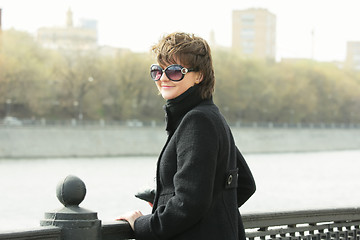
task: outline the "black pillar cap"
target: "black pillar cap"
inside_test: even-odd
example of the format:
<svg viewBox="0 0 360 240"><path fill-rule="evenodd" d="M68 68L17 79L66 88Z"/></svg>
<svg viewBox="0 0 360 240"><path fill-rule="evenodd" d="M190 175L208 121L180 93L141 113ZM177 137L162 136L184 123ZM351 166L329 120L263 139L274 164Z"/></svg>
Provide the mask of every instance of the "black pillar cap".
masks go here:
<svg viewBox="0 0 360 240"><path fill-rule="evenodd" d="M69 175L64 179L59 182L56 189L56 194L58 199L65 207L70 206L77 206L84 200L86 193L86 188L84 182L79 178L75 176L71 175Z"/></svg>

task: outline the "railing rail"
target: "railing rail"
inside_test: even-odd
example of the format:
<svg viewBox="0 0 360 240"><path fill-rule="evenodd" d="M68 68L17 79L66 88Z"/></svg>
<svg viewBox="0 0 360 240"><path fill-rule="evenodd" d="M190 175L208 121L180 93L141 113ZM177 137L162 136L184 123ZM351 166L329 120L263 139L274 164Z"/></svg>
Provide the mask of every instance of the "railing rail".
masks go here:
<svg viewBox="0 0 360 240"><path fill-rule="evenodd" d="M250 240L255 238L266 239L360 239L360 233L359 229L360 223L360 208L345 208L343 209L332 209L314 210L298 211L276 212L270 213L248 214L243 216L244 225L246 229L246 235Z"/></svg>
<svg viewBox="0 0 360 240"><path fill-rule="evenodd" d="M122 221L118 221L103 223L97 219L97 213L78 207L78 204L84 199L86 190L83 182L79 179L73 176L68 176L58 185L57 192L58 197L65 207L55 211L45 213L45 219L41 221L41 227L23 230L0 232L0 240L66 240L121 240L134 239L134 235L128 223ZM252 240L258 239L285 240L360 240L360 208L343 208L341 209L331 209L275 212L243 214L243 220L247 239Z"/></svg>
<svg viewBox="0 0 360 240"><path fill-rule="evenodd" d="M101 230L102 236L101 240L123 240L134 239L134 234L130 226L127 222L119 221L115 222L114 222L103 224Z"/></svg>
<svg viewBox="0 0 360 240"><path fill-rule="evenodd" d="M0 232L0 239L3 240L30 240L28 239L35 240L61 240L61 228L57 227L49 226L45 227L38 227L30 229L20 230L8 231Z"/></svg>

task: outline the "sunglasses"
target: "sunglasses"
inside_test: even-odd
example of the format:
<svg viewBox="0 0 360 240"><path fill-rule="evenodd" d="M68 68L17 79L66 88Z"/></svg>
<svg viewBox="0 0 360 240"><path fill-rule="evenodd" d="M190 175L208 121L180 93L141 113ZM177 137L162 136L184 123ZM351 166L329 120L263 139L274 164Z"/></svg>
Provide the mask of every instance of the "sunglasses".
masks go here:
<svg viewBox="0 0 360 240"><path fill-rule="evenodd" d="M181 81L184 77L186 73L195 71L195 69L189 68L185 68L180 65L176 64L170 65L163 70L159 65L153 64L150 68L150 75L153 80L156 81L160 80L161 77L163 73L165 73L168 79L172 81Z"/></svg>

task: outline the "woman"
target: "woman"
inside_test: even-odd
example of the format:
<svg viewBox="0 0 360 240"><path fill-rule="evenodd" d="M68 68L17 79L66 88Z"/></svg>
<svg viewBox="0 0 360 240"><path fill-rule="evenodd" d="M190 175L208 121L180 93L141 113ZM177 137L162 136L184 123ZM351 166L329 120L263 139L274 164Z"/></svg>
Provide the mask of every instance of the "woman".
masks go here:
<svg viewBox="0 0 360 240"><path fill-rule="evenodd" d="M161 39L152 49L157 58L158 65L152 65L150 71L151 76L163 98L167 100L164 107L166 114L166 127L168 138L158 160L157 171L157 187L151 215L143 215L138 211L127 213L118 219L128 221L135 233L136 239L182 239L186 240L197 239L213 239L230 240L245 239L244 229L238 209L255 191L255 184L251 173L243 157L235 145L231 132L227 123L212 100L215 80L210 48L205 40L190 34L178 32L167 35Z"/></svg>

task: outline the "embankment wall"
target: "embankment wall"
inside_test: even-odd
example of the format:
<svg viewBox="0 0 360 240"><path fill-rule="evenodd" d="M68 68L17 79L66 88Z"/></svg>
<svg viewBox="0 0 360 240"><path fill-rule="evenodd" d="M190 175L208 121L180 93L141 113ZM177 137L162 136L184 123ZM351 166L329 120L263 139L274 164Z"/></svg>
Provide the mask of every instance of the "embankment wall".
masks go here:
<svg viewBox="0 0 360 240"><path fill-rule="evenodd" d="M26 127L10 128L4 127L0 128L0 158L54 158L77 157L105 157L135 155L158 155L165 142L167 136L163 127L52 127ZM322 151L349 150L360 150L360 129L331 129L293 128L232 128L233 134L236 142L240 150L244 153L291 152Z"/></svg>

